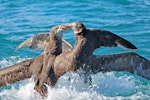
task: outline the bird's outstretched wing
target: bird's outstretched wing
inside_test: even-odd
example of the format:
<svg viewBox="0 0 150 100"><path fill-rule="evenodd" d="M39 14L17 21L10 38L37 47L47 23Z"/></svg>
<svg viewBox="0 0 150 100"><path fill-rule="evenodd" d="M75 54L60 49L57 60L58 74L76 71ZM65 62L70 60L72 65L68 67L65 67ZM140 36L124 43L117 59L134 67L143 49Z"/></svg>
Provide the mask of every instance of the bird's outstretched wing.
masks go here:
<svg viewBox="0 0 150 100"><path fill-rule="evenodd" d="M124 48L131 49L136 49L138 48L131 43L125 39L115 34L114 34L111 32L105 30L95 29L90 29L90 32L91 30L94 35L95 33L95 35L98 40L100 44L100 46L112 47L115 46L120 46Z"/></svg>
<svg viewBox="0 0 150 100"><path fill-rule="evenodd" d="M25 46L31 48L31 49L40 50L45 50L43 49L47 46L46 45L50 40L49 36L49 32L42 32L44 33L40 33L33 36L19 44L16 48L16 50L17 50ZM62 40L62 50L65 51L70 51L73 47L70 43L63 39Z"/></svg>
<svg viewBox="0 0 150 100"><path fill-rule="evenodd" d="M50 37L49 39L49 33L47 32L45 33L40 33L33 36L19 44L16 48L16 50L21 48L25 46L26 46L32 49L39 50L43 50L44 49L46 45L49 41Z"/></svg>
<svg viewBox="0 0 150 100"><path fill-rule="evenodd" d="M103 72L116 71L125 71L133 73L135 73L140 76L142 76L142 77L150 80L150 61L139 55L133 52L127 52L129 53L124 53L108 55L98 56L93 56L91 57L89 62L90 62L92 72L95 74L101 71Z"/></svg>
<svg viewBox="0 0 150 100"><path fill-rule="evenodd" d="M34 57L33 59L27 60L11 66L1 69L0 70L0 87L3 86L13 83L15 83L15 82L29 78L32 76L32 72L28 71L30 70L30 64L31 66L34 60Z"/></svg>

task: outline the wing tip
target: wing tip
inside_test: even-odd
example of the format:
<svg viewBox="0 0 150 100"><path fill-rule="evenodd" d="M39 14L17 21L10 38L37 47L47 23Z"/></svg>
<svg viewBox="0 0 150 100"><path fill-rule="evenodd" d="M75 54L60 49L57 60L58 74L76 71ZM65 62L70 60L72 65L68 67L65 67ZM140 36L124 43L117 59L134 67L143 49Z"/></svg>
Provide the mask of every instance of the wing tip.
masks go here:
<svg viewBox="0 0 150 100"><path fill-rule="evenodd" d="M128 41L124 39L118 39L120 40L116 41L117 45L118 45L124 48L134 50L139 49L137 47Z"/></svg>
<svg viewBox="0 0 150 100"><path fill-rule="evenodd" d="M16 51L24 46L24 43L20 43L15 49L15 51Z"/></svg>
<svg viewBox="0 0 150 100"><path fill-rule="evenodd" d="M15 48L15 52L16 51L21 48L18 46Z"/></svg>
<svg viewBox="0 0 150 100"><path fill-rule="evenodd" d="M138 49L137 47L133 45L131 49L135 50Z"/></svg>

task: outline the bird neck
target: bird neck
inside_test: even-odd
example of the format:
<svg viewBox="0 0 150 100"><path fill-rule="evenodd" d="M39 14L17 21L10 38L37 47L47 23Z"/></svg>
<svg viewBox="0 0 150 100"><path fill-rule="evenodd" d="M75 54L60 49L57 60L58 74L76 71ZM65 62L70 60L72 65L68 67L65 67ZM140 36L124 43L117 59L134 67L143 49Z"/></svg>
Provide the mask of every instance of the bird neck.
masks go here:
<svg viewBox="0 0 150 100"><path fill-rule="evenodd" d="M80 36L76 36L76 41L73 51L74 56L76 60L82 62L80 63L84 63L91 54L92 56L93 50L94 49L88 48L90 44L89 43L88 39L86 37Z"/></svg>
<svg viewBox="0 0 150 100"><path fill-rule="evenodd" d="M58 37L54 34L50 34L50 41L46 47L45 50L46 53L50 53L56 55L60 54L61 52L62 54L62 37Z"/></svg>

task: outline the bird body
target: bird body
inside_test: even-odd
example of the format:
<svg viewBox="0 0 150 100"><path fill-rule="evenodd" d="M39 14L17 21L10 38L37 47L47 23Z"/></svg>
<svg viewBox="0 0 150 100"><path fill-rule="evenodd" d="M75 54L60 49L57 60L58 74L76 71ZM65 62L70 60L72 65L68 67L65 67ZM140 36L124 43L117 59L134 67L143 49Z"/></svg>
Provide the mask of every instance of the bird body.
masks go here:
<svg viewBox="0 0 150 100"><path fill-rule="evenodd" d="M103 46L113 46L122 45L122 47L132 49L137 49L135 46L126 40L108 31L106 31L95 29L86 29L84 25L83 24L79 22L74 22L76 23L66 24L66 27L68 27L73 30L75 37L76 42L73 49L70 51L64 53L64 52L60 54L60 55L56 57L56 60L54 64L54 72L56 76L56 78L58 78L64 74L66 72L70 70L75 71L80 68L82 68L86 69L85 65L85 64L87 64L95 49L100 47ZM86 66L90 66L88 65L86 65Z"/></svg>
<svg viewBox="0 0 150 100"><path fill-rule="evenodd" d="M43 65L41 73L39 76L37 74L38 78L37 81L34 88L37 92L38 91L44 98L47 94L47 89L45 85L43 84L45 83L49 85L53 85L55 82L55 76L53 72L53 67L56 56L60 54L61 52L62 54L62 37L63 31L64 33L67 29L68 28L64 28L63 25L59 25L61 26L56 26L52 27L52 28L49 34L50 34L49 37L50 39L49 44L48 42L44 50L43 57Z"/></svg>

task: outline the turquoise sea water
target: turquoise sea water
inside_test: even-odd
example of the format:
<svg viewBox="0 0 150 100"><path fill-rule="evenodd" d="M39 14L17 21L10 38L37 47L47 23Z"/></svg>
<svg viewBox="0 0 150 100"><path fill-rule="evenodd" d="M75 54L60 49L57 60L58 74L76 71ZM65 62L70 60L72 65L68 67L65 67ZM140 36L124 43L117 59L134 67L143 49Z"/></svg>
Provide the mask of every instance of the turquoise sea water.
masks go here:
<svg viewBox="0 0 150 100"><path fill-rule="evenodd" d="M16 63L22 61L26 59L32 58L42 53L44 51L37 51L26 48L23 48L17 51L14 50L17 45L26 39L30 37L39 32L45 32L49 31L52 26L64 23L68 23L76 21L80 21L84 23L87 28L96 28L105 29L125 38L137 46L139 50L133 51L150 60L150 1L148 0L97 0L64 0L66 1L60 0L0 0L0 69ZM96 87L92 89L82 89L84 86L77 74L69 73L61 78L55 88L49 88L49 97L45 100L57 100L61 99L68 100L102 100L127 99L146 99L150 99L150 81L135 75L125 72L111 72L107 73L100 73L93 76L93 85ZM28 79L8 86L0 88L0 100L38 100L40 99L35 93L33 89L33 84L32 79ZM127 52L130 50L125 50L121 48L117 47L118 48L100 48L93 53L97 55ZM74 42L74 35L70 32L66 32L63 37L68 41L73 44ZM71 74L73 81L72 83L67 82L67 77Z"/></svg>

